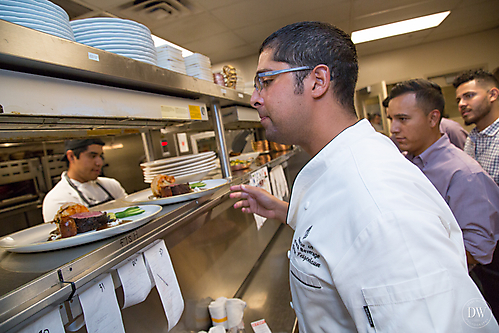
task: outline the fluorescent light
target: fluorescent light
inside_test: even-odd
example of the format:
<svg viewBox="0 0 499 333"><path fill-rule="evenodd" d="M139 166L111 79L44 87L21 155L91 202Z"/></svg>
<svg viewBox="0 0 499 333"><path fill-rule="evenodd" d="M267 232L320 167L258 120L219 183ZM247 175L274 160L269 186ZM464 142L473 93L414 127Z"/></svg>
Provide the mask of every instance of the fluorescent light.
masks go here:
<svg viewBox="0 0 499 333"><path fill-rule="evenodd" d="M441 24L441 22L450 14L449 10L444 12L438 13L402 21L393 23L370 28L352 32L351 37L354 44L357 44L365 42L384 38L408 33L426 29L435 27Z"/></svg>
<svg viewBox="0 0 499 333"><path fill-rule="evenodd" d="M182 57L186 57L193 54L194 53L190 51L175 44L165 40L157 36L153 35L152 34L152 38L154 42L155 47L161 46L166 44L175 48L182 51Z"/></svg>

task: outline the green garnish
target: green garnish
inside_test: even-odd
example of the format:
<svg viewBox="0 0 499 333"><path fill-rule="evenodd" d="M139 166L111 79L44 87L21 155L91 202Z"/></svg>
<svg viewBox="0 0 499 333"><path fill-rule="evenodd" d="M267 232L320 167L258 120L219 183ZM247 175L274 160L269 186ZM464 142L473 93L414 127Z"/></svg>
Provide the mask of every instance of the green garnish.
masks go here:
<svg viewBox="0 0 499 333"><path fill-rule="evenodd" d="M195 182L197 183L193 183L189 184L190 188L192 189L196 188L200 188L206 186L206 183L200 182Z"/></svg>
<svg viewBox="0 0 499 333"><path fill-rule="evenodd" d="M126 217L128 217L141 214L145 212L146 211L137 206L134 207L130 207L123 211L114 213L110 213L107 215L112 214L114 214L115 218L122 219Z"/></svg>

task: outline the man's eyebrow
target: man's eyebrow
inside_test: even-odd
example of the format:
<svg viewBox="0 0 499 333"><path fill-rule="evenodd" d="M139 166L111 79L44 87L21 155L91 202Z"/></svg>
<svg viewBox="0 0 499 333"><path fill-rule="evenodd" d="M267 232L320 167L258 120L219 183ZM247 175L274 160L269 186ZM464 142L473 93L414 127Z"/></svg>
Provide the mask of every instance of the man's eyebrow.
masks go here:
<svg viewBox="0 0 499 333"><path fill-rule="evenodd" d="M256 74L265 73L265 72L274 71L271 69L259 69L261 70L257 70Z"/></svg>
<svg viewBox="0 0 499 333"><path fill-rule="evenodd" d="M394 117L408 117L408 115L403 113L398 113L394 115L392 116Z"/></svg>

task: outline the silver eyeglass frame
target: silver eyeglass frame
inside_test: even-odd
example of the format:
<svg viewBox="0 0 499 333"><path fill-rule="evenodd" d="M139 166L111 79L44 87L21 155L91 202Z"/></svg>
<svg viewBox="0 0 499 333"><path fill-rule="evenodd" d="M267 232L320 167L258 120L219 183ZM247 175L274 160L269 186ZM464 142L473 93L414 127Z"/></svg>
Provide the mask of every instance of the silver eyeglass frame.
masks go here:
<svg viewBox="0 0 499 333"><path fill-rule="evenodd" d="M289 72L292 72L306 70L312 70L313 68L314 67L306 66L302 66L300 67L290 68L286 69L270 71L258 73L255 75L254 82L254 87L257 92L261 92L263 88L261 78L273 76Z"/></svg>

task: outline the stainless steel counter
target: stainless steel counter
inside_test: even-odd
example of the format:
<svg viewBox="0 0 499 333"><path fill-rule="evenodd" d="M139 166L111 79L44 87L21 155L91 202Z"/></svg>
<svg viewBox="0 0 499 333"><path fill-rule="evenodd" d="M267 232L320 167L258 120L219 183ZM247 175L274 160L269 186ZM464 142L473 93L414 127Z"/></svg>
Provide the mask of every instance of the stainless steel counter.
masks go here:
<svg viewBox="0 0 499 333"><path fill-rule="evenodd" d="M267 247L280 225L277 221L268 220L261 230L257 232L252 216L232 209L233 200L228 197L230 184L247 182L252 171L263 166L272 167L281 164L286 166L289 159L299 151L294 150L276 158L262 166L254 165L248 172L236 174L229 183L210 195L191 201L172 205L164 206L159 216L145 225L128 233L93 243L63 250L31 254L0 253L0 331L7 331L24 321L29 321L37 317L42 310L52 305L64 304L72 292L70 283L60 283L60 276L67 282L73 282L77 290L93 279L104 273L113 272L113 267L158 239L164 239L169 249L186 304L186 310L177 330L191 330L192 324L188 305L207 297L216 298L220 296L231 297L235 296ZM141 331L133 328L138 321L127 323L127 311L139 311L139 307L145 307L147 312L151 311L148 302L154 302L154 296L150 295L144 303L122 311L127 332ZM115 202L97 208L102 210L123 206L123 202ZM155 325L161 326L161 320L166 321L163 314ZM289 184L295 178L288 179ZM163 311L160 306L156 311Z"/></svg>

